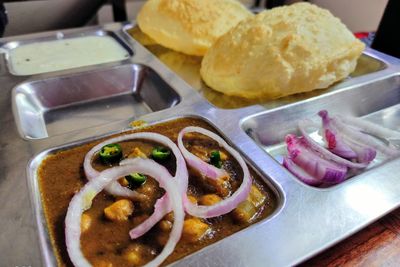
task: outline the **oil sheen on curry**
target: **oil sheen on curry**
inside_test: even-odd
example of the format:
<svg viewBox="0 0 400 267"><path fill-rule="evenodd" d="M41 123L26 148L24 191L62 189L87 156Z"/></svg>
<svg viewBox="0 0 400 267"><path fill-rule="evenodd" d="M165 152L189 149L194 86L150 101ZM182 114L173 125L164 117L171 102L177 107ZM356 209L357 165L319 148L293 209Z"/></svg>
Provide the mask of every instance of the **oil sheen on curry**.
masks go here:
<svg viewBox="0 0 400 267"><path fill-rule="evenodd" d="M57 152L48 156L42 163L38 172L41 195L50 235L59 266L141 266L149 263L157 265L167 265L230 235L269 216L276 207L276 198L274 194L253 170L247 167L240 155L220 138L208 124L199 119L185 118L154 125ZM141 134L130 138L128 134Z"/></svg>

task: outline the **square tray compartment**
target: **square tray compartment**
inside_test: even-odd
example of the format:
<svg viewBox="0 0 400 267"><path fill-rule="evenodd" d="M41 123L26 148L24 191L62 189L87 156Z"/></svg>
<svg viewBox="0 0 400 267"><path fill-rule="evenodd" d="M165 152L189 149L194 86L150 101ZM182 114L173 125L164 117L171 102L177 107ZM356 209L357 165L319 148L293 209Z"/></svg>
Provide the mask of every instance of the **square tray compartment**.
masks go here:
<svg viewBox="0 0 400 267"><path fill-rule="evenodd" d="M250 137L258 143L266 152L279 161L282 155L286 155L286 146L283 141L285 136L290 133L300 135L297 126L299 120L307 118L318 118L317 114L319 110L325 109L332 114L339 114L362 117L385 127L400 131L400 76L393 76L387 78L379 79L352 89L325 96L309 101L301 102L245 118L242 122L242 127ZM367 168L367 170L372 169L382 164L384 158L378 156ZM310 134L318 139L319 135L315 132Z"/></svg>
<svg viewBox="0 0 400 267"><path fill-rule="evenodd" d="M106 36L110 37L116 41L122 48L126 50L126 53L130 56L134 56L134 51L120 38L113 32L100 29L101 30L80 31L76 31L64 33L62 31L56 32L51 35L47 35L43 37L35 38L28 36L21 38L17 41L11 41L2 44L0 41L0 49L4 49L7 53L5 53L5 57L6 63L8 70L12 75L19 76L24 76L15 72L12 66L10 56L8 52L20 46L27 45L33 43L52 41L60 40L64 40L73 38L93 36ZM110 63L111 62L100 63L99 65ZM92 65L85 65L81 67L94 66ZM73 67L68 69L74 69ZM67 68L63 70L68 70Z"/></svg>
<svg viewBox="0 0 400 267"><path fill-rule="evenodd" d="M43 258L43 263L47 266L57 266L57 263L53 245L51 240L43 205L42 200L43 196L40 191L38 171L43 161L50 155L55 154L61 151L67 150L90 143L108 136L109 135L104 136L100 136L90 140L80 141L48 149L34 156L30 161L27 167L27 176L30 195L34 210L35 218L37 224L41 250ZM282 208L284 200L284 196L280 189L275 186L271 181L258 171L256 167L248 163L246 164L258 175L261 182L268 190L271 195L271 199L275 199L274 211L266 217L255 223L248 225L244 228L209 245L184 257L184 258L172 263L172 265L179 265L179 261L183 260L195 255L200 252L209 249L211 250L218 246L224 247L228 244L230 238L236 235L243 234L248 230L256 230L266 226L266 222L277 214ZM207 121L200 117L195 116L193 117L181 117L165 120L161 122L152 122L147 126L157 127L157 124L162 124L167 123L172 120L179 119L191 118L205 123L212 127L215 132L221 136L223 136L221 132L218 133L218 129L209 124ZM229 143L229 140L225 140Z"/></svg>
<svg viewBox="0 0 400 267"><path fill-rule="evenodd" d="M135 117L174 106L180 102L180 96L156 73L148 67L132 64L134 65L124 65L98 71L76 74L68 76L32 81L20 84L13 89L13 97L12 101L15 120L22 138L39 139L68 132Z"/></svg>

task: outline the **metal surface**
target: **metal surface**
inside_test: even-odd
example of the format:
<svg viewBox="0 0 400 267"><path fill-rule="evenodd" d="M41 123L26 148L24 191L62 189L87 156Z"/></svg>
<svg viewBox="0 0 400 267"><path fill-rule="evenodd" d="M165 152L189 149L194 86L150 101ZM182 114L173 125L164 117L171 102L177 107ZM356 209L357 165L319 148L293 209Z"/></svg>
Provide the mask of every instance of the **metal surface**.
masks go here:
<svg viewBox="0 0 400 267"><path fill-rule="evenodd" d="M400 84L400 61L371 50L365 52L384 64L387 68L349 79L337 85L339 89L319 94L295 103L281 102L278 107L269 109L259 105L229 110L216 108L210 104L198 93L138 43L124 34L120 24L105 25L105 30L114 32L133 49L134 55L120 67L121 63L115 63L50 73L28 77L14 76L8 72L4 61L0 61L0 149L3 156L0 160L0 201L2 205L0 212L0 224L2 228L0 242L0 259L3 266L51 266L52 252L47 246L45 222L40 209L40 199L32 171L40 161L42 151L80 140L88 141L107 133L126 129L130 121L138 118L133 114L124 120L114 120L114 108L102 115L107 124L78 125L74 130L69 127L61 128L66 119L50 104L49 112L54 114L54 121L60 122L54 130L47 121L39 123L41 129L47 129L49 138L42 134L40 139L23 139L19 133L29 133L29 126L19 132L17 128L27 124L21 118L27 118L26 114L21 115L15 95L22 95L30 99L26 103L44 107L46 102L39 95L47 96L42 81L48 81L61 76L82 85L83 78L99 72L104 74L122 69L128 73L137 66L154 71L150 81L159 76L159 82L152 82L155 88L143 85L141 93L156 92L164 80L168 86L163 99L171 99L163 107L173 107L143 115L141 119L153 122L166 120L177 117L194 116L202 118L211 124L232 144L238 149L276 191L280 200L280 207L276 213L266 220L235 234L175 263L176 266L287 266L295 264L334 244L399 206L400 202L398 177L400 158L373 168L342 184L328 189L316 189L300 183L246 133L245 129L251 128L255 132L272 129L272 144L279 139L277 132L281 124L288 122L288 131L296 118L310 115L321 108L328 108L335 112L349 113L355 115L370 115L369 118L391 126L399 120ZM69 109L88 106L93 110L104 101L112 101L114 91L99 100L96 93L90 93L88 99L68 99L60 90L60 100L67 100ZM0 45L10 41L33 39L55 34L45 33L34 35L0 40ZM67 121L72 125L79 124L79 116L75 113ZM29 182L26 184L26 167L30 158L38 154L28 169ZM91 116L82 108L78 113L87 119L86 123L90 123ZM140 104L146 106L153 97L141 95L143 100ZM29 194L32 195L34 215L30 206ZM20 85L30 85L33 90L27 91ZM133 87L124 77L120 82ZM34 112L45 114L41 109L33 109ZM41 254L39 250L39 243L44 247ZM84 29L92 32L97 29ZM75 30L64 32L72 34ZM11 102L15 108L12 113ZM160 108L151 108L152 112Z"/></svg>
<svg viewBox="0 0 400 267"><path fill-rule="evenodd" d="M53 78L36 80L20 84L13 90L12 102L17 126L22 137L30 139L43 138L76 130L123 120L129 117L138 117L145 114L174 106L180 101L179 95L152 70L142 65L130 64L105 69Z"/></svg>

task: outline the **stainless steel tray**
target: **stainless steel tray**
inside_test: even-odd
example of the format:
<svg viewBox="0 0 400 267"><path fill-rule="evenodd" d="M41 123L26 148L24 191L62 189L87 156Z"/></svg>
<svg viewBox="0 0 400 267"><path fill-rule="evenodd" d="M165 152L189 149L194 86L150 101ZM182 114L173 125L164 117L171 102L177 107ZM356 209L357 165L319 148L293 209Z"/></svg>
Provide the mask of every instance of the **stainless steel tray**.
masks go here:
<svg viewBox="0 0 400 267"><path fill-rule="evenodd" d="M40 204L40 196L36 182L35 168L45 154L60 148L92 140L102 135L127 129L130 121L138 118L154 123L178 117L195 116L204 119L216 128L230 143L234 145L275 190L281 205L273 216L179 261L173 264L179 266L281 266L295 265L334 244L399 206L400 200L398 177L400 159L381 164L337 186L327 189L316 189L300 183L264 150L282 139L284 133L293 129L294 121L305 116L309 116L322 108L368 118L391 126L399 122L400 82L400 64L398 60L369 49L364 54L372 59L379 67L335 85L334 89L297 99L276 101L237 109L222 109L214 106L175 73L163 64L150 52L126 34L126 30L131 24L111 24L100 27L62 31L65 35L69 34L102 31L112 32L132 49L133 55L129 60L26 77L16 76L9 72L6 59L0 60L0 148L3 156L0 161L0 200L3 205L0 211L0 223L2 230L0 245L0 259L5 266L35 265L51 266L54 262L47 238L46 227ZM53 32L5 39L0 39L0 48L21 40L34 40L58 34ZM50 91L57 84L56 103L46 101L54 92ZM265 133L271 136L261 142L252 138ZM113 90L105 90L107 82L114 85ZM122 107L121 116L115 117L118 112L118 102ZM85 88L88 94L81 94L78 88ZM24 177L28 165L28 182ZM99 91L93 90L94 86L100 87ZM29 206L30 195L33 208ZM38 244L42 247L40 254Z"/></svg>

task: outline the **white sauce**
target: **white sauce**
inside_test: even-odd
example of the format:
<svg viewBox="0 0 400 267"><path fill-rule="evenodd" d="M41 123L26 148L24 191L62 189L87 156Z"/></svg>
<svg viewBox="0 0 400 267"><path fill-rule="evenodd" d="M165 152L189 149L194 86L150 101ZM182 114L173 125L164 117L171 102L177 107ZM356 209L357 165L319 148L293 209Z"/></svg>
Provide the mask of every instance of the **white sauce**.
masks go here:
<svg viewBox="0 0 400 267"><path fill-rule="evenodd" d="M18 75L28 75L48 72L98 64L126 59L130 57L129 53L114 39L108 36L87 36L83 37L41 42L23 45L11 50L9 56L12 72Z"/></svg>

